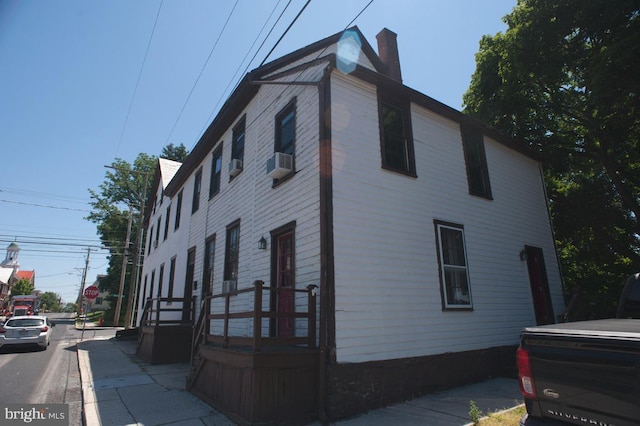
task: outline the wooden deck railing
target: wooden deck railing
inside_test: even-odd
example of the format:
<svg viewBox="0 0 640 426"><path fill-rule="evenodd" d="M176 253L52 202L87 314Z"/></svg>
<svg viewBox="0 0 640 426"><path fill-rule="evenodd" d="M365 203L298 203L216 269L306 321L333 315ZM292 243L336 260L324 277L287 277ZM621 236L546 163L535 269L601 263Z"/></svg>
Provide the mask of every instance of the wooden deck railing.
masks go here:
<svg viewBox="0 0 640 426"><path fill-rule="evenodd" d="M201 313L195 325L194 330L192 354L195 354L198 345L203 342L218 344L226 348L230 346L248 347L255 352L261 351L263 346L300 346L315 348L316 344L316 285L310 285L305 289L289 289L283 290L264 286L263 281L256 281L252 287L229 293L206 296L202 302ZM277 294L281 291L290 291L307 294L307 312L286 312L264 311L262 306L263 294L266 291ZM266 318L277 320L290 318L292 319L307 319L307 332L305 336L285 337L277 337L263 336L262 320ZM253 335L249 337L239 336L232 336L229 331L229 321L239 319L253 319ZM253 292L253 310L238 312L231 312L230 305L230 300L238 295ZM212 302L217 299L224 299L224 312L211 312ZM211 334L210 324L222 320L222 327L215 327L222 330L222 334Z"/></svg>
<svg viewBox="0 0 640 426"><path fill-rule="evenodd" d="M181 298L147 298L141 317L140 326L151 326L174 325L191 325L194 323L195 309L195 296L189 299ZM163 315L163 313L170 313L172 312L180 312L179 318L172 319L170 315Z"/></svg>

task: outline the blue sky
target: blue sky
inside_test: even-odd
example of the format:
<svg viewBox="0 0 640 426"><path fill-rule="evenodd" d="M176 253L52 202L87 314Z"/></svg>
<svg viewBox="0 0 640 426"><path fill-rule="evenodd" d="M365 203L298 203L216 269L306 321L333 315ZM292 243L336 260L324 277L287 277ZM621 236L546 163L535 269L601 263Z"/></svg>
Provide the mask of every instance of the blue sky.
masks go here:
<svg viewBox="0 0 640 426"><path fill-rule="evenodd" d="M60 294L65 302L74 302L78 295L88 247L92 247L86 285L107 268L106 252L100 249L95 225L83 219L89 211L89 188L99 191L109 164L117 157L132 163L140 152L157 156L165 145L183 143L190 151L244 73L258 67L308 0L285 0L0 0L0 142L3 164L0 174L0 254L4 260L5 248L14 240L21 246L19 261L22 270L36 270L36 288ZM356 25L376 51L376 34L385 27L397 33L403 84L459 110L463 95L469 85L481 36L507 30L501 18L512 11L518 0L312 0L266 62L338 32L350 25Z"/></svg>

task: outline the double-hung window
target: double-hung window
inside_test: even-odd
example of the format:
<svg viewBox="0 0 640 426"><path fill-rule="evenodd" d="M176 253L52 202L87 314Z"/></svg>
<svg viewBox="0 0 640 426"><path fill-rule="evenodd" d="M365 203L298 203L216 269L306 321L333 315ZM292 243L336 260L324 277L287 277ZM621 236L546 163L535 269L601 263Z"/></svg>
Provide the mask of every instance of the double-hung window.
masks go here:
<svg viewBox="0 0 640 426"><path fill-rule="evenodd" d="M410 116L410 106L409 101L392 95L387 91L380 89L379 94L379 112L380 132L382 167L386 169L412 176L416 175L414 152Z"/></svg>
<svg viewBox="0 0 640 426"><path fill-rule="evenodd" d="M199 169L196 173L194 179L193 197L192 202L192 214L196 212L199 208L202 180L202 169Z"/></svg>
<svg viewBox="0 0 640 426"><path fill-rule="evenodd" d="M238 160L242 163L244 160L245 131L246 122L246 118L243 116L233 129L232 141L231 154L231 161ZM230 177L233 179L233 176Z"/></svg>
<svg viewBox="0 0 640 426"><path fill-rule="evenodd" d="M439 266L442 301L443 309L447 310L460 309L473 309L468 271L463 227L459 225L436 221L435 224Z"/></svg>
<svg viewBox="0 0 640 426"><path fill-rule="evenodd" d="M183 190L181 189L177 196L176 209L175 220L174 231L178 229L180 225L181 212L182 206Z"/></svg>
<svg viewBox="0 0 640 426"><path fill-rule="evenodd" d="M276 128L275 151L291 155L291 156L295 156L295 135L296 113L296 104L294 99L276 116Z"/></svg>
<svg viewBox="0 0 640 426"><path fill-rule="evenodd" d="M212 155L212 165L210 178L209 195L209 200L220 191L221 170L222 166L222 148L223 146L221 142L220 144L215 150Z"/></svg>
<svg viewBox="0 0 640 426"><path fill-rule="evenodd" d="M166 240L168 236L169 227L170 223L170 217L171 205L168 205L166 211L165 224L164 229L163 240Z"/></svg>
<svg viewBox="0 0 640 426"><path fill-rule="evenodd" d="M470 194L490 199L492 199L492 194L490 185L488 168L484 146L483 134L481 129L464 123L461 127L462 138L469 191Z"/></svg>

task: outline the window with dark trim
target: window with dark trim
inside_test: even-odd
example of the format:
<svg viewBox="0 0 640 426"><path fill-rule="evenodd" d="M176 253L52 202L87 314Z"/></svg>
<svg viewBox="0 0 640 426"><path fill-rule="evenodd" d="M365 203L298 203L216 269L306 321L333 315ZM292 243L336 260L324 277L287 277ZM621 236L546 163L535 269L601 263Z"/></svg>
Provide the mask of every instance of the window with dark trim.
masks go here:
<svg viewBox="0 0 640 426"><path fill-rule="evenodd" d="M153 269L151 274L151 278L149 291L148 298L152 299L153 297L154 290L155 284L155 276L156 272L155 269Z"/></svg>
<svg viewBox="0 0 640 426"><path fill-rule="evenodd" d="M165 224L164 231L163 240L166 240L168 236L169 227L170 223L170 215L171 205L168 205L166 211Z"/></svg>
<svg viewBox="0 0 640 426"><path fill-rule="evenodd" d="M410 116L410 105L408 101L400 99L395 96L391 96L386 90L379 90L379 113L382 167L386 169L398 172L412 176L416 175L414 152Z"/></svg>
<svg viewBox="0 0 640 426"><path fill-rule="evenodd" d="M196 173L194 179L193 199L192 202L192 213L195 213L199 209L200 199L202 180L202 169L199 169Z"/></svg>
<svg viewBox="0 0 640 426"><path fill-rule="evenodd" d="M153 237L154 229L152 225L149 232L149 237L147 249L147 255L149 255L151 251L151 247L153 242Z"/></svg>
<svg viewBox="0 0 640 426"><path fill-rule="evenodd" d="M204 268L202 282L201 293L203 297L207 295L213 294L214 274L214 264L215 254L216 236L214 235L206 239L205 244L205 249Z"/></svg>
<svg viewBox="0 0 640 426"><path fill-rule="evenodd" d="M226 236L225 262L224 269L224 280L232 280L236 281L238 277L239 249L239 236L240 224L239 221L232 224L227 227Z"/></svg>
<svg viewBox="0 0 640 426"><path fill-rule="evenodd" d="M470 194L490 199L492 199L492 195L489 177L488 166L484 146L483 134L481 129L464 123L461 127L462 138L469 191Z"/></svg>
<svg viewBox="0 0 640 426"><path fill-rule="evenodd" d="M212 155L212 162L210 179L209 192L209 200L220 191L221 172L222 166L222 151L223 145L221 142L218 147L214 151Z"/></svg>
<svg viewBox="0 0 640 426"><path fill-rule="evenodd" d="M161 226L161 216L159 216L157 222L156 230L156 234L154 242L154 248L157 248L159 241Z"/></svg>
<svg viewBox="0 0 640 426"><path fill-rule="evenodd" d="M162 294L163 281L164 277L164 267L165 267L164 263L160 265L158 281L158 288L157 297L158 299L161 298Z"/></svg>
<svg viewBox="0 0 640 426"><path fill-rule="evenodd" d="M276 130L274 151L283 153L295 156L295 137L296 115L296 100L294 99L276 116L275 129Z"/></svg>
<svg viewBox="0 0 640 426"><path fill-rule="evenodd" d="M174 231L178 229L180 225L181 211L182 206L183 190L180 190L180 191L177 198L176 209L176 215L175 220Z"/></svg>
<svg viewBox="0 0 640 426"><path fill-rule="evenodd" d="M232 138L231 157L232 160L237 160L244 161L245 132L246 122L246 116L243 116L241 120L234 126ZM230 178L233 179L233 177Z"/></svg>
<svg viewBox="0 0 640 426"><path fill-rule="evenodd" d="M443 309L447 310L462 309L473 309L467 264L464 234L464 229L462 225L447 223L438 221L434 221L436 233L442 302Z"/></svg>
<svg viewBox="0 0 640 426"><path fill-rule="evenodd" d="M172 302L174 285L175 278L176 260L176 256L175 256L171 258L170 263L169 279L168 286L168 294L167 296L169 300L167 301L170 303Z"/></svg>

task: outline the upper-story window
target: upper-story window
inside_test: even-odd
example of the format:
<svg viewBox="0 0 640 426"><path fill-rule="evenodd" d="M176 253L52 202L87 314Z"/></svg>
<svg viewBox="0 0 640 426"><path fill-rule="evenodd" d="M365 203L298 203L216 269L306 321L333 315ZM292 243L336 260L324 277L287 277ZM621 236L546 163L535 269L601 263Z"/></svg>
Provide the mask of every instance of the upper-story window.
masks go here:
<svg viewBox="0 0 640 426"><path fill-rule="evenodd" d="M151 254L150 253L153 240L153 236L154 230L152 225L149 232L149 237L147 249L147 255Z"/></svg>
<svg viewBox="0 0 640 426"><path fill-rule="evenodd" d="M199 209L200 199L202 180L202 169L199 169L196 173L194 179L193 199L192 202L192 213L195 213Z"/></svg>
<svg viewBox="0 0 640 426"><path fill-rule="evenodd" d="M408 101L391 95L382 88L379 92L379 114L381 147L382 167L394 171L406 174L412 176L416 176L415 161L410 116L410 106Z"/></svg>
<svg viewBox="0 0 640 426"><path fill-rule="evenodd" d="M489 177L488 166L484 146L483 134L481 129L464 123L461 127L462 138L469 191L470 194L490 199L492 199L492 195Z"/></svg>
<svg viewBox="0 0 640 426"><path fill-rule="evenodd" d="M471 291L468 271L463 226L459 225L435 221L436 235L440 276L442 303L444 309L472 309Z"/></svg>
<svg viewBox="0 0 640 426"><path fill-rule="evenodd" d="M214 151L212 155L212 163L210 179L209 192L209 200L220 191L221 172L222 164L222 151L223 145L221 142L218 147Z"/></svg>
<svg viewBox="0 0 640 426"><path fill-rule="evenodd" d="M168 236L169 227L170 221L170 215L171 205L168 205L166 211L165 224L164 229L163 240L166 240Z"/></svg>
<svg viewBox="0 0 640 426"><path fill-rule="evenodd" d="M285 107L276 117L276 127L275 152L279 152L295 156L295 136L296 114L296 105L294 100Z"/></svg>
<svg viewBox="0 0 640 426"><path fill-rule="evenodd" d="M156 248L158 246L160 233L161 227L161 216L159 216L157 222L156 230L156 234L154 242L154 248Z"/></svg>
<svg viewBox="0 0 640 426"><path fill-rule="evenodd" d="M242 169L242 163L244 160L245 132L246 122L246 118L244 115L241 120L234 126L233 130L231 152L231 161L238 160L240 161L240 169ZM232 179L238 174L234 173L229 177Z"/></svg>
<svg viewBox="0 0 640 426"><path fill-rule="evenodd" d="M181 211L182 206L183 190L181 189L179 193L178 193L176 205L176 212L174 230L178 229L180 225Z"/></svg>

